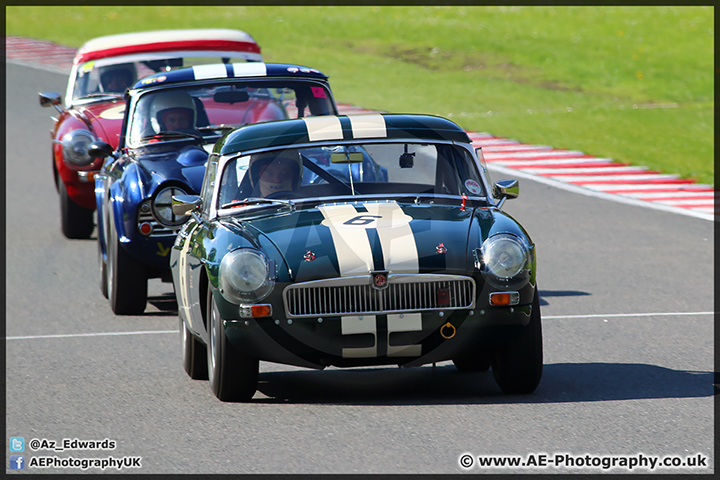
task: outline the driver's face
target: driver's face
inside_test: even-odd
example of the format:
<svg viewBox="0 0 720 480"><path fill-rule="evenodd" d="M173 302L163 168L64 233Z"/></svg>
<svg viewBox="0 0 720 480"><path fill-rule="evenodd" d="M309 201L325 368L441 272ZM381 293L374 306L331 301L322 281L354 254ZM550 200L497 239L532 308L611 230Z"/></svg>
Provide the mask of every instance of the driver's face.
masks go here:
<svg viewBox="0 0 720 480"><path fill-rule="evenodd" d="M184 129L188 129L191 128L191 123L190 112L186 109L170 109L162 115L163 123L168 131Z"/></svg>
<svg viewBox="0 0 720 480"><path fill-rule="evenodd" d="M120 92L124 91L127 86L127 82L124 75L116 75L110 77L106 84L106 90L112 92Z"/></svg>
<svg viewBox="0 0 720 480"><path fill-rule="evenodd" d="M260 169L259 180L260 191L262 196L266 196L276 192L292 190L293 168L291 164L276 161Z"/></svg>

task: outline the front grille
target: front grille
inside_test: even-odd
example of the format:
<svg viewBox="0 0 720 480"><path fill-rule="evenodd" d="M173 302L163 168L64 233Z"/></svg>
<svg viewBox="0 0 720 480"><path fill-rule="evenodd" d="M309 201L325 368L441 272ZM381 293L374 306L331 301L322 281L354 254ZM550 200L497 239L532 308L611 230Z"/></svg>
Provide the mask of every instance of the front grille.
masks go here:
<svg viewBox="0 0 720 480"><path fill-rule="evenodd" d="M149 201L143 202L148 206L145 208L140 208L138 212L138 227L142 224L148 222L152 227L152 232L148 237L155 237L177 235L182 226L183 225L173 226L169 226L162 223L156 219L149 207L150 205Z"/></svg>
<svg viewBox="0 0 720 480"><path fill-rule="evenodd" d="M345 277L294 284L287 287L283 293L287 318L326 316L355 315L414 312L437 310L448 310L473 308L475 295L475 281L469 277L450 275L389 275L387 288L380 290L373 288L370 276L354 277Z"/></svg>

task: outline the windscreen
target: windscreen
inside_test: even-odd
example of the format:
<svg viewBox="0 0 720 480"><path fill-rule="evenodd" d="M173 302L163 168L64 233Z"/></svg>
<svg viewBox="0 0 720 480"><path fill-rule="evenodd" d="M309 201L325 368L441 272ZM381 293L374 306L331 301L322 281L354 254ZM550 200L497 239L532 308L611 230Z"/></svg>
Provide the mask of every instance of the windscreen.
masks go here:
<svg viewBox="0 0 720 480"><path fill-rule="evenodd" d="M341 196L376 195L387 196L408 194L415 195L485 197L486 195L475 161L470 151L455 145L440 143L402 143L398 142L338 145L306 148L291 148L264 152L241 156L226 163L220 183L218 206L229 205L240 200L253 197L287 199Z"/></svg>
<svg viewBox="0 0 720 480"><path fill-rule="evenodd" d="M144 77L157 73L183 67L209 64L226 63L230 62L239 63L245 62L247 54L232 52L209 52L204 55L194 56L189 52L185 52L189 55L164 57L162 53L158 53L112 57L89 61L77 67L72 88L72 101L85 100L111 95L122 96L127 88L131 87L136 81Z"/></svg>
<svg viewBox="0 0 720 480"><path fill-rule="evenodd" d="M331 94L325 84L306 80L265 79L261 80L230 79L226 82L216 82L176 88L166 88L149 91L140 95L132 104L129 126L128 144L132 146L150 142L174 141L183 134L217 139L222 134L234 128L247 124L317 115L335 114L335 109Z"/></svg>

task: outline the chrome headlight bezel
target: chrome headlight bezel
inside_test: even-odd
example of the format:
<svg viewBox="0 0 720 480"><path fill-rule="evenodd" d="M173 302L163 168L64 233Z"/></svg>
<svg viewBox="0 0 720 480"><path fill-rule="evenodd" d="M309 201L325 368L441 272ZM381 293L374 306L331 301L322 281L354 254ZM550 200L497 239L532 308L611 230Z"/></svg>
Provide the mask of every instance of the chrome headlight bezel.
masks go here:
<svg viewBox="0 0 720 480"><path fill-rule="evenodd" d="M172 227L180 226L189 220L190 216L186 215L180 216L175 214L172 209L172 197L178 195L186 195L189 193L184 189L176 185L171 185L163 188L154 195L151 204L154 217L162 224Z"/></svg>
<svg viewBox="0 0 720 480"><path fill-rule="evenodd" d="M478 267L485 278L492 284L496 286L517 288L518 284L527 282L529 275L529 264L531 260L530 247L525 239L511 234L502 233L489 237L478 250Z"/></svg>
<svg viewBox="0 0 720 480"><path fill-rule="evenodd" d="M275 263L257 250L249 248L240 248L225 255L220 263L219 272L219 282L220 292L226 300L237 305L255 303L267 297L273 290L275 283Z"/></svg>
<svg viewBox="0 0 720 480"><path fill-rule="evenodd" d="M85 167L91 164L94 160L88 153L88 148L90 144L96 140L95 136L89 131L84 129L78 129L67 133L62 137L61 142L64 162L76 167Z"/></svg>

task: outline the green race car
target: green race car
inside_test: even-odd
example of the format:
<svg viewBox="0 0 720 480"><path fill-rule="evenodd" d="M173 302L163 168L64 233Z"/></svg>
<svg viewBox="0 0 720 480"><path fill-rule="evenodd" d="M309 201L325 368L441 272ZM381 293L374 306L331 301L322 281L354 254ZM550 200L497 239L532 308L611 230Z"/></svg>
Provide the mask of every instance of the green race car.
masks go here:
<svg viewBox="0 0 720 480"><path fill-rule="evenodd" d="M222 137L210 155L201 194L174 196L172 208L177 215L191 215L172 247L170 263L178 303L185 370L193 379L209 378L213 393L223 401L248 401L256 392L260 360L312 368L384 365L416 366L450 360L462 371L492 371L495 380L505 393L530 393L539 385L543 367L541 321L536 275L535 245L521 225L501 210L504 200L518 196L517 180L502 180L491 186L480 149L476 150L465 132L450 120L428 115L371 114L348 116L320 116L243 126Z"/></svg>

